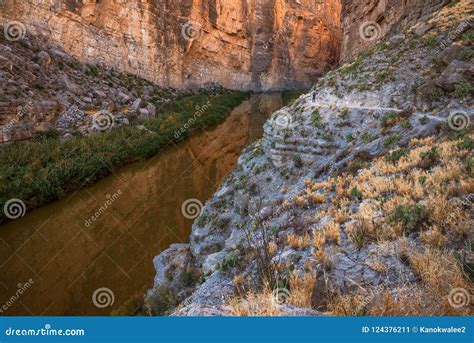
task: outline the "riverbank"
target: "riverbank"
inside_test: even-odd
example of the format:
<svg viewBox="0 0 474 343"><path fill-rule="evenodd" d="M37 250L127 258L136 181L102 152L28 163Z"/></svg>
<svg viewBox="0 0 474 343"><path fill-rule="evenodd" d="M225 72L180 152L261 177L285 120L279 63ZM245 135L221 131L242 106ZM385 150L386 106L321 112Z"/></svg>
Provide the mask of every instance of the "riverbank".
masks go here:
<svg viewBox="0 0 474 343"><path fill-rule="evenodd" d="M250 96L250 92L241 92L219 89L215 91L204 90L194 94L181 95L166 104L157 104L156 117L146 120L132 119L130 126L118 127L109 131L95 133L85 136L79 135L71 140L65 141L53 130L37 135L33 141L14 142L0 148L0 205L1 209L11 199L20 199L28 211L63 197L70 193L90 185L124 165L149 158L161 152L169 146L181 141L195 133L211 127L226 118L232 110ZM5 221L7 217L3 210L0 214L0 222Z"/></svg>
<svg viewBox="0 0 474 343"><path fill-rule="evenodd" d="M135 297L142 299L146 289L151 287L155 273L151 262L156 255L173 244L188 242L194 217L181 210L181 206L191 199L197 204L206 202L233 170L244 147L262 137L264 124L270 113L281 107L281 95L274 94L255 94L232 110L231 114L219 124L200 133L196 132L187 139L168 148L151 158L122 167L93 184L62 199L28 212L21 218L1 224L0 240L2 263L0 272L5 289L14 289L19 281L34 279L34 285L25 296L28 312L19 302L7 310L7 315L108 315L115 313L132 315L139 306L133 301ZM106 287L114 297L114 303L107 307L99 308L91 301L95 291ZM4 303L13 295L8 291L0 293L0 303ZM129 305L129 312L123 308L122 304Z"/></svg>

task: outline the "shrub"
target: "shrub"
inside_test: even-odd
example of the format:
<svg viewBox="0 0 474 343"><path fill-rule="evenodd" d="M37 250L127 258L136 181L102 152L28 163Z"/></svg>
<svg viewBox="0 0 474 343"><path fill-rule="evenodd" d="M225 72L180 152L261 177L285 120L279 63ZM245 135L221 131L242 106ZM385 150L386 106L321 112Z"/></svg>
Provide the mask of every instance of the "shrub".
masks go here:
<svg viewBox="0 0 474 343"><path fill-rule="evenodd" d="M472 91L473 89L470 83L469 82L465 82L455 86L454 96L458 98L464 98L468 96Z"/></svg>
<svg viewBox="0 0 474 343"><path fill-rule="evenodd" d="M340 118L344 120L347 120L349 117L349 110L348 108L344 108L339 115Z"/></svg>
<svg viewBox="0 0 474 343"><path fill-rule="evenodd" d="M319 110L317 109L316 109L312 112L311 117L312 124L316 127L321 128L323 125Z"/></svg>
<svg viewBox="0 0 474 343"><path fill-rule="evenodd" d="M425 125L427 124L429 120L428 119L428 118L425 114L423 117L419 118L419 120L420 124Z"/></svg>
<svg viewBox="0 0 474 343"><path fill-rule="evenodd" d="M237 254L233 251L231 251L223 260L216 265L216 270L221 271L219 272L224 273L230 270L235 267L239 267L239 262Z"/></svg>
<svg viewBox="0 0 474 343"><path fill-rule="evenodd" d="M429 46L432 47L439 43L438 42L435 36L426 36L423 41L425 46Z"/></svg>
<svg viewBox="0 0 474 343"><path fill-rule="evenodd" d="M474 140L469 137L470 136L464 136L462 142L461 142L457 144L457 149L460 150L470 150L474 149Z"/></svg>
<svg viewBox="0 0 474 343"><path fill-rule="evenodd" d="M387 220L388 223L400 223L406 233L410 233L423 221L424 217L424 206L417 204L413 206L409 206L399 205L388 215Z"/></svg>
<svg viewBox="0 0 474 343"><path fill-rule="evenodd" d="M177 298L170 288L166 286L160 286L154 290L154 295L147 299L147 304L150 308L153 315L161 316L166 315L168 311L175 307L177 304Z"/></svg>
<svg viewBox="0 0 474 343"><path fill-rule="evenodd" d="M441 88L435 87L429 95L430 100L433 101L440 101L440 100L444 94L443 90Z"/></svg>
<svg viewBox="0 0 474 343"><path fill-rule="evenodd" d="M356 188L358 187L355 187L351 190L350 195L351 199L355 201L359 201L362 200L363 194Z"/></svg>
<svg viewBox="0 0 474 343"><path fill-rule="evenodd" d="M398 161L401 157L406 156L408 155L409 151L408 149L399 149L389 153L385 156L385 161L394 163Z"/></svg>
<svg viewBox="0 0 474 343"><path fill-rule="evenodd" d="M383 127L385 128L390 127L396 124L397 120L397 115L395 112L391 111L392 112L387 112L382 116L381 121Z"/></svg>
<svg viewBox="0 0 474 343"><path fill-rule="evenodd" d="M388 69L382 69L376 73L374 77L376 82L379 83L379 84L384 82L387 81L390 75L390 73Z"/></svg>
<svg viewBox="0 0 474 343"><path fill-rule="evenodd" d="M398 134L392 133L394 134L392 134L384 140L383 144L387 147L397 142L398 142L399 138Z"/></svg>
<svg viewBox="0 0 474 343"><path fill-rule="evenodd" d="M466 50L461 51L459 55L459 59L463 61L469 61L474 55L474 50L470 49L466 49Z"/></svg>
<svg viewBox="0 0 474 343"><path fill-rule="evenodd" d="M302 156L296 155L295 154L293 158L294 166L297 168L302 168L304 165L304 163L301 157Z"/></svg>

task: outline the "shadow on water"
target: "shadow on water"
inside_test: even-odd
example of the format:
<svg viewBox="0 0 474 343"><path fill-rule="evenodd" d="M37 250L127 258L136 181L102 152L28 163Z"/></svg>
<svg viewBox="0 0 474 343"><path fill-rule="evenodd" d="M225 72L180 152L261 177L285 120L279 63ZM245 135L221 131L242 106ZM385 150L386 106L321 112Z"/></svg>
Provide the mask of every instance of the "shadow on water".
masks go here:
<svg viewBox="0 0 474 343"><path fill-rule="evenodd" d="M107 315L131 297L152 286L154 274L152 258L173 243L187 242L193 221L184 217L181 212L182 203L188 199L197 199L204 203L215 192L219 185L232 171L241 152L246 145L262 137L264 123L268 115L282 106L281 94L260 94L253 97L236 108L224 123L167 150L152 159L127 166L86 189L30 213L18 220L0 226L0 315ZM105 305L113 301L113 305L102 308L100 297L95 305L92 299L95 291L104 287L111 291Z"/></svg>

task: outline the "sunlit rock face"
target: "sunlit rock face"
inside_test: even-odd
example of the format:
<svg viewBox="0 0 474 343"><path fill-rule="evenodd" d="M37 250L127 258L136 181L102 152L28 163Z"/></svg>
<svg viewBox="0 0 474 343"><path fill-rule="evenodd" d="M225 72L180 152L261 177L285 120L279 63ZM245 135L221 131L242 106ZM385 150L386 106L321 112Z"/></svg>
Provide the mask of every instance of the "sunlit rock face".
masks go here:
<svg viewBox="0 0 474 343"><path fill-rule="evenodd" d="M289 0L102 0L29 0L23 1L5 0L0 3L0 23L16 20L25 24L28 31L43 34L62 45L66 50L84 62L99 63L121 70L138 74L163 86L188 87L213 82L228 88L261 90L278 89L310 85L319 76L337 63L340 55L341 35L341 1Z"/></svg>

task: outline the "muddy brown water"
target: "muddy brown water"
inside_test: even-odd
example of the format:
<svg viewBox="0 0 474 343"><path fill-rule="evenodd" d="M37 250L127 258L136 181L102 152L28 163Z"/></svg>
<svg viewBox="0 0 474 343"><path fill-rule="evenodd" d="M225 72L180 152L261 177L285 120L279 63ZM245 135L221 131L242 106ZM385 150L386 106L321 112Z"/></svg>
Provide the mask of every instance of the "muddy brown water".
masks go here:
<svg viewBox="0 0 474 343"><path fill-rule="evenodd" d="M184 217L181 211L182 204L188 199L198 199L203 203L211 197L221 183L232 171L243 148L251 142L262 137L263 125L269 114L282 106L281 94L259 94L236 107L224 123L167 150L152 159L124 167L90 187L39 209L29 212L23 218L0 225L0 315L108 315L127 301L152 286L155 273L152 261L157 254L174 243L187 242L193 221Z"/></svg>

